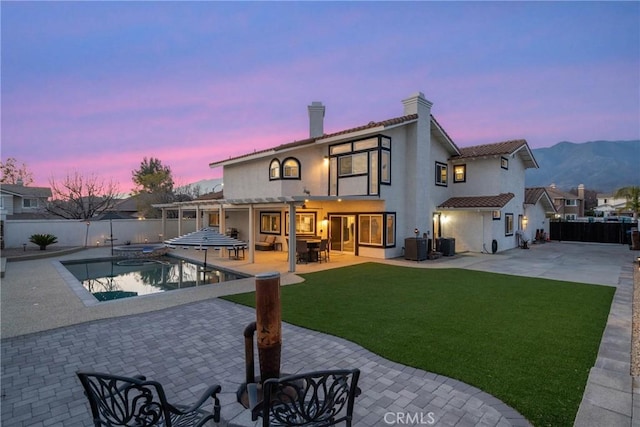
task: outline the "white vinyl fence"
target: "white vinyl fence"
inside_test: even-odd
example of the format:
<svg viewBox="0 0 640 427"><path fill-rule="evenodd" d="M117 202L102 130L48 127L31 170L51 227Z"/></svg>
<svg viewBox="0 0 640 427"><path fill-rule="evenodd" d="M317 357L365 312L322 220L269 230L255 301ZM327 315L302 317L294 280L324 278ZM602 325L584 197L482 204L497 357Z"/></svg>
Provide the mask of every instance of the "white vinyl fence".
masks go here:
<svg viewBox="0 0 640 427"><path fill-rule="evenodd" d="M86 246L93 247L97 246L110 245L110 236L113 236L115 246L128 244L151 243L158 242L178 236L178 219L166 219L166 230L163 230L162 219L147 219L143 220L131 219L120 219L95 221L67 220L6 220L4 226L4 234L5 248L21 248L23 244L32 245L29 241L29 237L34 234L51 234L56 236L58 241L53 247L58 246L63 247ZM195 219L182 219L180 234L184 234L195 231Z"/></svg>

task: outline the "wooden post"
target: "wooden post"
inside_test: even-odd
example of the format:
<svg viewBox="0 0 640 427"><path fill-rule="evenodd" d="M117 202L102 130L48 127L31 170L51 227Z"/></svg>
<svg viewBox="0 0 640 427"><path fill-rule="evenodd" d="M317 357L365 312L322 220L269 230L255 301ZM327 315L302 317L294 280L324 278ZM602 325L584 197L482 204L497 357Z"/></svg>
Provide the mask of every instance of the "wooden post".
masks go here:
<svg viewBox="0 0 640 427"><path fill-rule="evenodd" d="M281 348L281 313L280 290L280 274L276 272L256 274L256 322L258 354L260 367L261 383L270 378L278 378L280 374Z"/></svg>

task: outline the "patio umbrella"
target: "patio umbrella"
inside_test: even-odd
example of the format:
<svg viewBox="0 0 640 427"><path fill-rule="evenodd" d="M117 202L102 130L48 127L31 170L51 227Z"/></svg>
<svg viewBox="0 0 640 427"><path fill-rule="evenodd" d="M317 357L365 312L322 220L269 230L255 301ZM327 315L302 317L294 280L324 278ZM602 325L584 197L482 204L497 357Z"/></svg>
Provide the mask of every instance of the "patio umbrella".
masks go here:
<svg viewBox="0 0 640 427"><path fill-rule="evenodd" d="M169 246L185 246L198 247L202 250L205 250L205 259L204 263L206 269L206 259L207 253L206 249L212 247L218 248L223 247L237 248L246 246L246 242L230 237L220 233L215 229L206 227L206 228L171 239L165 240L164 243Z"/></svg>
<svg viewBox="0 0 640 427"><path fill-rule="evenodd" d="M121 219L125 218L117 212L111 211L107 211L109 212L104 213L97 218L99 220L106 220L108 219L110 223L110 234L109 239L111 246L111 254L113 257L113 243L115 239L114 240L113 233L113 225L112 220L115 219Z"/></svg>

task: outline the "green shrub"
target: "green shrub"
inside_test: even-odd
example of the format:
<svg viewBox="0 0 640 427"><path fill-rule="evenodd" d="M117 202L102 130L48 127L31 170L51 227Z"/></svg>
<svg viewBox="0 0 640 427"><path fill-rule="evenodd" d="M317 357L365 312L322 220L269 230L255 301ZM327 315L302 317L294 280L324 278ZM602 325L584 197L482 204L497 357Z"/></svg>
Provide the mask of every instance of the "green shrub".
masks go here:
<svg viewBox="0 0 640 427"><path fill-rule="evenodd" d="M51 234L34 234L30 236L30 242L39 245L40 250L45 250L47 246L52 244L57 243L57 237Z"/></svg>

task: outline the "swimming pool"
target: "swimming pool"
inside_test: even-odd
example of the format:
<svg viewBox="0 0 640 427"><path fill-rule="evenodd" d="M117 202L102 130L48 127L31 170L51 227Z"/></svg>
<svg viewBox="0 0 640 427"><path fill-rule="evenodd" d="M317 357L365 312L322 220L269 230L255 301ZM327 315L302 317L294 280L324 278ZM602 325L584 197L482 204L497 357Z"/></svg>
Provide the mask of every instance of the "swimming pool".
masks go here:
<svg viewBox="0 0 640 427"><path fill-rule="evenodd" d="M250 276L222 269L215 266L199 264L179 258L167 256L150 259L106 259L65 261L61 263L98 301L104 301L145 295L235 280Z"/></svg>

